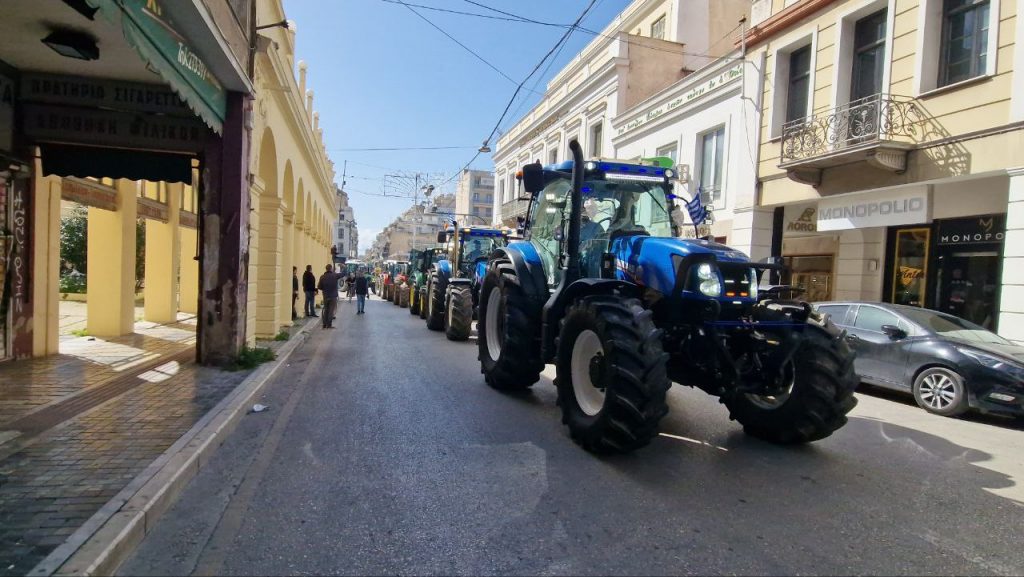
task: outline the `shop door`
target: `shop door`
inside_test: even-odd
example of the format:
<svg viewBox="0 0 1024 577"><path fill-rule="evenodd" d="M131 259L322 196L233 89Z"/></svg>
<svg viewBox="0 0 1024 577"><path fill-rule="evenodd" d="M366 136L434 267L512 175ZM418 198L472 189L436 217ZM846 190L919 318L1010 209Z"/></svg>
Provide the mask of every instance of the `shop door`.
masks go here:
<svg viewBox="0 0 1024 577"><path fill-rule="evenodd" d="M990 330L995 330L998 305L999 268L1001 259L997 250L980 251L946 250L940 249L937 266L936 292L935 309L967 320Z"/></svg>

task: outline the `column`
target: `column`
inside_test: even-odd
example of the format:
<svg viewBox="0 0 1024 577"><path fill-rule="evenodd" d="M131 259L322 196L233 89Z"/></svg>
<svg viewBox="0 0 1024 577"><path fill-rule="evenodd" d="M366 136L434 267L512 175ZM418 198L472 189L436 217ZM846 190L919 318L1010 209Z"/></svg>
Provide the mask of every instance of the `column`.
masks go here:
<svg viewBox="0 0 1024 577"><path fill-rule="evenodd" d="M145 238L146 248L145 255L144 316L147 321L164 324L177 321L178 299L178 279L181 252L180 215L180 203L183 187L182 183L159 183L166 193L168 213L167 223L152 219L145 220Z"/></svg>
<svg viewBox="0 0 1024 577"><path fill-rule="evenodd" d="M92 336L118 336L132 333L134 326L136 239L136 199L138 183L122 179L115 182L118 195L118 210L112 211L92 207L88 209L87 264L87 330Z"/></svg>
<svg viewBox="0 0 1024 577"><path fill-rule="evenodd" d="M769 208L754 207L750 208L737 208L734 213L731 234L729 238L729 246L748 254L752 260L756 261L771 256L772 235L773 227L773 209Z"/></svg>
<svg viewBox="0 0 1024 577"><path fill-rule="evenodd" d="M1000 302L1000 311L998 329L999 335L1024 345L1024 166L1007 170L1009 177L1009 187L1004 254L1003 273Z"/></svg>
<svg viewBox="0 0 1024 577"><path fill-rule="evenodd" d="M59 319L60 221L61 179L54 177L43 177L41 167L37 159L33 188L32 204L29 208L32 212L31 243L32 258L31 263L32 278L31 303L32 356L44 356L59 353ZM9 190L9 199L13 200L13 190ZM12 335L12 340L17 334L17 328Z"/></svg>
<svg viewBox="0 0 1024 577"><path fill-rule="evenodd" d="M259 263L257 277L257 301L256 334L257 338L270 338L277 334L282 324L281 312L278 305L278 299L281 271L283 212L282 200L265 192L259 200Z"/></svg>
<svg viewBox="0 0 1024 577"><path fill-rule="evenodd" d="M248 192L249 132L245 125L246 113L251 114L252 100L240 93L228 92L226 114L221 137L211 139L203 154L202 187L203 210L200 224L202 228L201 301L198 329L198 358L204 364L228 364L236 357L246 340L246 310L248 275L247 267L250 214L250 200Z"/></svg>
<svg viewBox="0 0 1024 577"><path fill-rule="evenodd" d="M292 256L294 236L293 213L286 210L283 215L282 247L281 258L281 268L278 307L282 315L281 326L291 326L292 297L293 293L292 287L293 279L292 266L296 265Z"/></svg>
<svg viewBox="0 0 1024 577"><path fill-rule="evenodd" d="M246 344L251 347L255 345L257 308L259 253L259 218L251 218L248 245L248 252L249 258L248 265L246 329ZM250 190L250 200L254 215L259 213L259 199L265 189L263 182L259 177L254 177L252 186Z"/></svg>
<svg viewBox="0 0 1024 577"><path fill-rule="evenodd" d="M179 310L185 313L198 314L199 292L199 264L195 257L197 253L198 230L182 226L180 230L180 266L179 289Z"/></svg>

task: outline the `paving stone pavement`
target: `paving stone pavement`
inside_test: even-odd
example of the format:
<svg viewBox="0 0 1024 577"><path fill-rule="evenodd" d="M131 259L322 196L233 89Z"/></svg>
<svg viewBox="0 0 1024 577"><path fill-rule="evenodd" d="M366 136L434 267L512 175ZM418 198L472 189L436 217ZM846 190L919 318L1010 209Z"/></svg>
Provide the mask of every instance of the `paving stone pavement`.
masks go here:
<svg viewBox="0 0 1024 577"><path fill-rule="evenodd" d="M250 373L246 371L231 372L184 363L170 362L137 375L138 384L127 391L35 437L0 461L0 576L25 574L41 561L231 391ZM33 392L51 400L63 391L74 390L76 386L61 384L60 376L72 381L74 376L95 384L110 376L110 368L96 364L81 365L57 358L49 368L42 361L21 375L53 384L33 389L32 381L17 394L7 394L6 369L0 369L0 416L24 411ZM156 337L133 335L133 343L146 352L166 345L149 341ZM278 350L285 342L262 342L257 344ZM297 332L305 320L300 319L290 332ZM163 329L181 329L170 324ZM89 385L77 383L78 390ZM10 401L14 409L4 407Z"/></svg>

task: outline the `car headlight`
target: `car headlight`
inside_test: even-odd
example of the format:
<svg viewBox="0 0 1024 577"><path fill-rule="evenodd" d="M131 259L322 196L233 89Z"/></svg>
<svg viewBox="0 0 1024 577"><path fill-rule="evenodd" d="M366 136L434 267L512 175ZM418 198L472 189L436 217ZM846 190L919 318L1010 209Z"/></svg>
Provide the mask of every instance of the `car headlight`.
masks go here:
<svg viewBox="0 0 1024 577"><path fill-rule="evenodd" d="M973 349L957 347L957 350L963 354L977 361L984 366L993 369L1017 369L1018 367L1002 358L985 353Z"/></svg>
<svg viewBox="0 0 1024 577"><path fill-rule="evenodd" d="M713 297L717 297L721 295L722 287L718 272L715 267L708 263L703 263L697 266L697 278L700 292L706 296Z"/></svg>

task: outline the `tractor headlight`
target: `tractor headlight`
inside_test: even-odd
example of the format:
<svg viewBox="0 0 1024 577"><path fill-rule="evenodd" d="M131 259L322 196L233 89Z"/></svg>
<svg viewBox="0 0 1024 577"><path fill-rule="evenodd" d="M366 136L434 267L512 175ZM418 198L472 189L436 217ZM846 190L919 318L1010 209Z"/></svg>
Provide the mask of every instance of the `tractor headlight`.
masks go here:
<svg viewBox="0 0 1024 577"><path fill-rule="evenodd" d="M721 295L722 287L718 272L715 267L708 263L703 263L697 266L697 278L700 292L706 296L713 297L717 297Z"/></svg>

